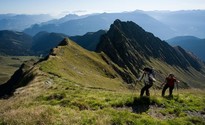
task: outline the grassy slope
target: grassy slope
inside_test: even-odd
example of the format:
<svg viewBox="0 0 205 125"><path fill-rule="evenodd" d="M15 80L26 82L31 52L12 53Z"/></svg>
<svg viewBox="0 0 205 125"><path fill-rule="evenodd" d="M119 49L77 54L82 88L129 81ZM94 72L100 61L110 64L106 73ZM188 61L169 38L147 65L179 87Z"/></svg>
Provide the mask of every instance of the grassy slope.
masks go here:
<svg viewBox="0 0 205 125"><path fill-rule="evenodd" d="M17 95L7 100L0 100L0 119L0 123L15 124L165 124L178 124L182 125L185 124L204 124L205 122L201 114L205 112L204 108L205 102L205 93L200 90L180 90L178 96L175 91L174 99L164 98L160 97L160 91L151 90L152 98L144 98L140 99L138 95L138 91L122 91L106 90L86 87L77 85L74 83L63 80L56 77L51 78L46 82L31 84L24 90L18 90Z"/></svg>
<svg viewBox="0 0 205 125"><path fill-rule="evenodd" d="M134 89L128 89L129 87L122 83L122 81L116 74L114 70L102 60L102 55L89 52L80 48L75 44L70 41L68 46L61 46L54 49L53 56L48 57L48 60L40 63L33 69L33 73L37 74L33 81L25 87L19 88L11 98L7 99L0 99L0 124L27 124L25 125L34 124L95 124L99 125L104 124L164 124L162 125L171 124L175 125L178 124L182 125L185 124L205 124L205 119L203 115L205 112L205 93L201 90L181 90L177 93L175 90L173 98L162 98L160 95L161 91L157 90L151 89L151 98L139 98L139 85Z"/></svg>
<svg viewBox="0 0 205 125"><path fill-rule="evenodd" d="M0 56L0 84L5 83L11 76L20 66L23 62L31 59L37 59L37 57L31 56Z"/></svg>
<svg viewBox="0 0 205 125"><path fill-rule="evenodd" d="M93 52L90 52L84 49L83 49L73 42L69 42L69 46L59 46L58 48L54 48L53 52L55 56L50 56L48 60L40 64L40 70L47 73L55 75L63 79L67 80L86 86L94 87L109 88L120 89L122 81L115 71L111 68L111 66L106 63L102 58L102 54L97 54Z"/></svg>

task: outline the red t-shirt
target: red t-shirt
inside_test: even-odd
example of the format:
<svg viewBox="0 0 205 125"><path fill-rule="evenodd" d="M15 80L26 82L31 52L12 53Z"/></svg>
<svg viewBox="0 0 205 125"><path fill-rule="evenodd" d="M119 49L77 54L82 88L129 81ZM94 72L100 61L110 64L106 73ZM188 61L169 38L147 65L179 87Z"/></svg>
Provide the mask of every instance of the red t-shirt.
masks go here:
<svg viewBox="0 0 205 125"><path fill-rule="evenodd" d="M167 77L166 80L167 84L170 86L174 86L174 84L176 81L176 79L175 78L171 78Z"/></svg>

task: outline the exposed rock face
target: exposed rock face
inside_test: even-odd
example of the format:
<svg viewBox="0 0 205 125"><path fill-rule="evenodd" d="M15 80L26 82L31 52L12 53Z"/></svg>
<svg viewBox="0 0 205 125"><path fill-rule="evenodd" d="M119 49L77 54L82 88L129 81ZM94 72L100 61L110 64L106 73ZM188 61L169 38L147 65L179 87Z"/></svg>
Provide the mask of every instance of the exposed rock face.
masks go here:
<svg viewBox="0 0 205 125"><path fill-rule="evenodd" d="M21 66L12 76L7 82L1 85L0 86L0 97L8 96L12 95L15 90L15 89L20 87L25 86L31 81L32 81L35 76L31 70L32 70L34 66L34 62L35 61L31 60L29 61L28 61L22 64Z"/></svg>
<svg viewBox="0 0 205 125"><path fill-rule="evenodd" d="M131 72L134 76L138 76L139 72L139 68L143 68L142 67L145 63L145 61L150 60L150 57L155 58L167 63L167 64L176 66L186 70L188 70L188 67L192 67L197 70L200 71L201 68L203 64L198 60L181 48L179 46L178 49L172 47L167 43L154 36L152 33L147 32L141 28L141 27L134 23L130 21L126 22L121 22L120 20L116 20L111 26L109 30L106 34L101 37L101 40L97 47L96 51L99 52L103 51L112 61Z"/></svg>
<svg viewBox="0 0 205 125"><path fill-rule="evenodd" d="M67 38L64 38L59 44L58 46L65 46L69 44L69 42Z"/></svg>

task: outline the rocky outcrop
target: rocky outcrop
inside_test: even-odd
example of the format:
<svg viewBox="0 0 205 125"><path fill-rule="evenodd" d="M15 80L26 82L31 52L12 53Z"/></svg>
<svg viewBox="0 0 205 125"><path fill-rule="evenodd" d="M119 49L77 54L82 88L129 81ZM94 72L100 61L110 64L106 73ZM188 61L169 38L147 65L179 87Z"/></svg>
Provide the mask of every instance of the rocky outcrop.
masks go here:
<svg viewBox="0 0 205 125"><path fill-rule="evenodd" d="M200 71L202 64L200 61L195 58L194 59L191 55L181 48L176 49L174 48L164 41L163 41L156 37L151 33L147 32L139 26L133 22L131 21L126 22L122 22L119 20L115 20L115 22L111 25L109 30L106 34L102 36L100 42L97 47L96 51L99 52L103 51L112 61L121 67L126 69L131 72L134 76L138 76L139 72L139 69L145 65L146 61L149 61L151 57L152 58L160 60L170 65L182 68L183 69L188 70L188 67L192 67L198 71Z"/></svg>
<svg viewBox="0 0 205 125"><path fill-rule="evenodd" d="M7 82L1 85L0 86L0 97L7 97L11 95L12 95L15 90L15 89L20 87L25 86L31 81L32 81L35 76L31 70L33 69L34 65L34 60L29 60L31 61L24 62L21 66L11 77Z"/></svg>

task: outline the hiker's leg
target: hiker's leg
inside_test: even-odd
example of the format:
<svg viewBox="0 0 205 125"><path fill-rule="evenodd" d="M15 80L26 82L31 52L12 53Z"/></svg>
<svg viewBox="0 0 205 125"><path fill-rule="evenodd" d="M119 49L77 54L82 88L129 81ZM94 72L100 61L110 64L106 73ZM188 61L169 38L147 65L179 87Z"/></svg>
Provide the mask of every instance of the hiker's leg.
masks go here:
<svg viewBox="0 0 205 125"><path fill-rule="evenodd" d="M141 90L140 96L143 96L144 92L146 89L146 84Z"/></svg>
<svg viewBox="0 0 205 125"><path fill-rule="evenodd" d="M147 85L146 90L146 95L149 96L150 96L150 94L149 90L152 86L154 84L150 83L151 84Z"/></svg>
<svg viewBox="0 0 205 125"><path fill-rule="evenodd" d="M168 87L168 85L166 83L165 86L163 88L162 92L162 96L166 95L165 94L165 92Z"/></svg>
<svg viewBox="0 0 205 125"><path fill-rule="evenodd" d="M146 90L146 96L149 96L150 95L148 86L147 85L145 92Z"/></svg>
<svg viewBox="0 0 205 125"><path fill-rule="evenodd" d="M174 86L170 86L169 89L169 96L172 96L172 91L173 93Z"/></svg>

